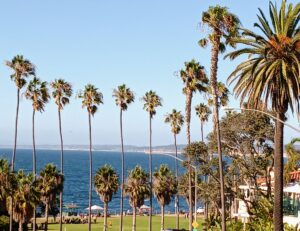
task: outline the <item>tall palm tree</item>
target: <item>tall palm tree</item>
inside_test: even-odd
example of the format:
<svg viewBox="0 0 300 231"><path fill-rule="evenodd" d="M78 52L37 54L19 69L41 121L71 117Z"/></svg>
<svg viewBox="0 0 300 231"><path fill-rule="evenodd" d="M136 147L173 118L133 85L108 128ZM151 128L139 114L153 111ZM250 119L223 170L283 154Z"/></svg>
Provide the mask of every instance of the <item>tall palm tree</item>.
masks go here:
<svg viewBox="0 0 300 231"><path fill-rule="evenodd" d="M35 179L36 177L36 161L35 130L35 113L36 111L43 112L44 110L45 105L49 100L50 97L47 86L47 82L42 82L39 78L35 77L29 83L25 92L25 97L30 100L32 101L33 112L32 117L32 129L33 149L33 175ZM34 208L33 221L33 230L36 230L36 212Z"/></svg>
<svg viewBox="0 0 300 231"><path fill-rule="evenodd" d="M240 26L240 22L237 16L228 11L227 7L223 7L216 5L218 6L211 7L206 11L202 13L202 23L208 27L210 32L207 38L202 39L199 41L199 45L205 47L210 41L211 45L211 57L210 78L210 82L213 94L214 104L213 111L215 132L217 133L218 147L220 181L220 185L222 219L222 231L226 230L225 198L224 193L223 165L222 158L222 152L220 130L219 121L218 94L218 79L217 81L218 62L219 54L225 51L227 43L228 44L233 47L234 45L232 38L238 36L238 29Z"/></svg>
<svg viewBox="0 0 300 231"><path fill-rule="evenodd" d="M274 138L275 142L274 155L274 176L275 180L274 187L274 230L278 231L283 229L283 136L284 124L279 122L284 120L286 112L290 108L293 113L295 109L299 114L299 96L300 92L299 85L299 59L300 35L299 30L300 8L300 2L295 6L288 4L284 0L279 9L273 3L269 2L269 11L271 24L260 8L259 22L254 25L262 32L258 34L247 29L243 29L243 37L235 40L238 43L244 44L246 47L231 53L227 55L232 59L244 54L252 56L237 66L235 70L229 77L229 83L235 82L234 90L237 96L241 96L241 102L245 101L246 96L249 102L256 107L261 99L267 105L269 102L272 109L276 114L277 118L275 125L275 131Z"/></svg>
<svg viewBox="0 0 300 231"><path fill-rule="evenodd" d="M165 230L164 229L164 209L166 205L170 204L171 200L177 192L177 183L175 178L169 167L165 165L161 165L159 169L158 170L154 172L153 179L153 188L154 194L158 201L161 206L161 231Z"/></svg>
<svg viewBox="0 0 300 231"><path fill-rule="evenodd" d="M178 154L177 145L177 135L180 133L182 125L183 125L184 121L184 117L181 113L180 111L176 111L174 108L171 113L167 114L165 117L165 123L169 123L171 126L171 132L172 132L174 136L175 154L175 172L176 182L178 185L178 162L177 158ZM177 193L175 198L176 208L176 229L179 229L179 200L178 195Z"/></svg>
<svg viewBox="0 0 300 231"><path fill-rule="evenodd" d="M17 141L18 127L19 106L20 98L20 92L22 88L26 85L26 78L30 76L35 75L35 68L33 64L28 60L26 59L21 55L17 55L11 61L7 61L6 60L5 65L9 67L13 70L14 73L10 76L12 81L14 81L15 84L17 88L17 104L16 111L15 124L14 145L11 163L11 171L14 172L14 168L16 152ZM10 226L9 230L12 231L12 223L13 221L12 216L14 215L10 215ZM13 210L9 212L12 214ZM11 203L13 203L12 200Z"/></svg>
<svg viewBox="0 0 300 231"><path fill-rule="evenodd" d="M143 95L142 100L144 103L144 110L146 110L149 114L149 161L150 181L150 204L149 223L149 231L152 231L152 119L153 117L156 113L156 109L158 106L162 106L162 100L156 93L156 92L149 90L151 91L146 92L144 96Z"/></svg>
<svg viewBox="0 0 300 231"><path fill-rule="evenodd" d="M19 170L15 177L16 187L15 187L12 195L13 199L14 202L12 207L14 220L19 223L19 226L18 231L23 231L23 224L29 222L33 215L33 212L35 207L39 202L40 195L39 193L37 181L34 178L33 174L31 173L27 174L26 176L23 170Z"/></svg>
<svg viewBox="0 0 300 231"><path fill-rule="evenodd" d="M107 219L108 203L112 200L112 196L117 193L119 186L119 178L117 174L112 167L113 166L105 165L98 169L94 177L94 183L95 191L100 195L100 199L103 201L104 205L104 223L103 230L106 231L107 229Z"/></svg>
<svg viewBox="0 0 300 231"><path fill-rule="evenodd" d="M121 185L121 193L120 212L120 231L124 230L123 229L123 203L124 191L123 187L124 183L124 154L123 135L123 128L122 113L127 110L129 104L133 102L134 102L135 96L134 98L134 93L129 89L131 88L127 88L125 84L118 86L118 88L113 90L113 96L115 100L116 105L120 107L120 125L121 141L121 145L122 157L121 155L122 162L122 166Z"/></svg>
<svg viewBox="0 0 300 231"><path fill-rule="evenodd" d="M89 141L90 145L89 146L89 158L90 162L89 165L90 169L89 180L89 213L88 226L88 230L91 231L91 214L92 194L92 141L91 120L91 116L95 116L93 115L97 112L98 106L98 105L103 104L103 96L101 92L93 85L91 84L87 84L84 90L78 94L78 98L82 99L82 107L87 109L88 114L89 128Z"/></svg>
<svg viewBox="0 0 300 231"><path fill-rule="evenodd" d="M64 176L58 171L57 167L52 164L47 164L40 172L38 180L40 195L41 193L41 199L45 206L45 231L49 230L48 229L48 218L49 208L56 200L58 194L63 190Z"/></svg>
<svg viewBox="0 0 300 231"><path fill-rule="evenodd" d="M61 153L61 163L60 170L63 175L64 173L64 148L63 143L62 128L61 123L62 125L61 118L61 112L63 109L65 105L69 104L70 100L69 98L72 96L72 88L71 84L62 79L57 79L50 83L52 90L52 95L58 108L58 112L59 132L60 137ZM60 204L59 208L60 212L60 223L59 228L60 226L60 231L62 231L62 218L63 198L63 191L61 191L60 196Z"/></svg>
<svg viewBox="0 0 300 231"><path fill-rule="evenodd" d="M209 117L211 113L211 111L208 106L203 103L201 103L195 107L196 113L197 116L199 117L201 125L201 137L203 143L204 141L203 126L205 122L207 122Z"/></svg>
<svg viewBox="0 0 300 231"><path fill-rule="evenodd" d="M131 204L133 211L133 218L132 231L136 231L136 208L140 207L144 204L144 200L150 196L149 174L146 173L140 166L136 166L135 168L130 171L128 177L124 186L124 190L125 194L129 197L130 206Z"/></svg>
<svg viewBox="0 0 300 231"><path fill-rule="evenodd" d="M202 92L206 92L207 90L208 79L206 75L204 67L199 64L199 62L196 62L194 59L189 62L185 62L185 69L180 70L180 76L184 84L183 91L186 97L186 105L185 109L186 119L185 118L187 129L186 128L187 141L188 146L190 143L190 129L191 113L191 109L193 94L197 91ZM189 164L188 166L189 184L190 185L189 189L190 197L189 195L190 200L189 207L189 229L192 230L193 212L193 210L191 198L192 189L191 180L191 168Z"/></svg>

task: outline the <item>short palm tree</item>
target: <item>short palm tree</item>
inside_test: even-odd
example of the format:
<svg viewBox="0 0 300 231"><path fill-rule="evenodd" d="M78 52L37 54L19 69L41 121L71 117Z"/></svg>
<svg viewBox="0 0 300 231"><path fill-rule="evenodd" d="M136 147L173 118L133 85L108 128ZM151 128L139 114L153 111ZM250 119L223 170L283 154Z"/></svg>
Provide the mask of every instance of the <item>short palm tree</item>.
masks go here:
<svg viewBox="0 0 300 231"><path fill-rule="evenodd" d="M106 231L107 229L107 218L108 204L112 199L113 195L117 193L119 186L119 178L117 174L112 167L113 166L105 165L98 169L94 177L94 184L95 190L100 197L104 204L104 223L103 230Z"/></svg>
<svg viewBox="0 0 300 231"><path fill-rule="evenodd" d="M300 2L295 6L288 4L283 0L279 9L273 3L269 3L270 22L261 9L258 18L259 22L254 25L258 28L259 34L247 29L243 29L243 37L237 39L234 41L245 46L238 50L227 55L232 59L245 55L249 57L235 68L234 72L229 77L229 83L235 82L234 91L237 96L241 96L241 104L247 99L249 103L255 107L261 101L271 106L277 117L274 138L275 142L274 149L274 176L275 180L274 187L274 231L283 230L283 136L284 124L279 121L285 120L285 115L289 108L293 112L296 110L299 114L299 96L300 92L299 83L299 77L300 73L299 69L300 35L299 30L300 8Z"/></svg>
<svg viewBox="0 0 300 231"><path fill-rule="evenodd" d="M17 105L16 109L15 126L14 141L14 145L11 163L11 171L14 172L15 159L16 153L17 142L18 126L19 107L20 99L20 92L22 88L26 85L26 78L30 76L35 75L35 68L33 64L28 60L26 59L21 55L17 55L11 61L7 61L6 60L5 65L12 69L14 73L10 76L12 81L14 81L15 84L17 88ZM13 219L11 214L10 218L10 226L9 230L12 231L12 225ZM9 213L12 214L12 211ZM12 200L11 203L13 203Z"/></svg>
<svg viewBox="0 0 300 231"><path fill-rule="evenodd" d="M122 166L121 185L121 193L120 212L120 230L123 230L123 203L124 191L123 187L124 183L124 154L123 135L123 123L122 119L123 119L122 115L123 111L126 111L130 103L134 102L135 96L134 98L134 93L129 89L131 88L127 88L125 84L122 85L118 86L118 88L113 90L113 96L115 99L116 105L121 108L120 109L120 125L121 141L121 145L122 157L121 155L122 162Z"/></svg>
<svg viewBox="0 0 300 231"><path fill-rule="evenodd" d="M191 109L193 94L197 91L202 92L206 92L207 90L208 79L205 72L204 66L201 66L198 61L197 63L194 59L189 62L185 62L185 68L180 71L180 76L184 84L183 91L186 97L186 101L185 110L186 118L185 118L187 129L186 128L187 140L187 144L190 144L190 129L191 113ZM189 209L189 229L192 230L193 209L191 205L191 201L190 200ZM191 168L188 164L189 180L190 187L189 191L190 195L192 192L191 185ZM191 198L191 195L190 196L189 198Z"/></svg>
<svg viewBox="0 0 300 231"><path fill-rule="evenodd" d="M179 133L180 133L182 125L183 125L184 121L184 117L181 113L180 111L176 111L174 108L171 113L167 114L165 117L165 123L169 123L171 127L171 132L172 132L174 136L175 154L175 174L177 184L178 182L178 161L177 159L178 155L177 144L177 140L176 138ZM176 208L176 229L179 229L179 200L178 195L177 193L175 198Z"/></svg>
<svg viewBox="0 0 300 231"><path fill-rule="evenodd" d="M223 165L222 158L222 152L220 131L219 120L219 113L217 93L218 93L218 81L217 77L219 54L225 51L227 45L234 46L233 38L237 37L239 35L238 30L240 26L240 22L237 16L228 11L227 7L222 7L218 5L210 8L206 11L202 13L202 23L208 27L210 32L206 38L200 40L199 43L200 46L205 47L209 42L211 45L211 57L210 78L210 82L212 90L214 104L213 111L215 132L217 133L218 143L218 150L220 174L220 184L221 188L220 192L221 198L222 224L222 231L226 230L225 198L224 193Z"/></svg>
<svg viewBox="0 0 300 231"><path fill-rule="evenodd" d="M40 196L38 187L37 182L34 178L33 174L31 173L30 172L27 176L23 170L19 170L16 175L15 178L15 187L12 195L13 199L14 202L12 207L13 209L13 217L15 221L19 223L19 227L18 231L23 231L23 224L29 222L33 215L33 212L35 207L39 202Z"/></svg>
<svg viewBox="0 0 300 231"><path fill-rule="evenodd" d="M33 112L32 117L32 129L33 149L33 173L34 179L36 176L36 160L35 129L35 113L36 111L43 112L45 107L45 105L49 100L50 97L47 86L47 82L41 81L38 77L34 77L29 83L25 92L25 96L28 100L32 101ZM33 221L33 230L36 230L36 217L35 210L34 208Z"/></svg>
<svg viewBox="0 0 300 231"><path fill-rule="evenodd" d="M154 194L158 201L161 206L161 231L165 230L164 229L164 209L166 205L170 204L171 200L177 192L177 183L175 178L169 167L165 165L161 165L159 169L158 170L154 172L153 179L153 190Z"/></svg>
<svg viewBox="0 0 300 231"><path fill-rule="evenodd" d="M8 162L6 159L0 159L0 203L4 202L3 203L3 208L5 208L6 203L6 199L12 194L13 190L13 184L12 186L13 181L12 181L14 176L12 172L10 170Z"/></svg>
<svg viewBox="0 0 300 231"><path fill-rule="evenodd" d="M64 176L58 171L57 167L52 164L47 164L40 172L38 179L39 189L41 196L41 201L44 203L45 207L45 231L49 230L48 229L48 219L49 207L54 203L56 199L58 194L63 190Z"/></svg>
<svg viewBox="0 0 300 231"><path fill-rule="evenodd" d="M89 179L89 213L88 226L88 230L91 231L91 214L92 194L92 138L91 121L91 117L96 113L98 109L98 105L102 104L103 102L103 96L101 92L93 85L91 84L87 84L84 90L78 94L78 98L82 99L82 107L87 109L88 114L89 128L89 144L90 142L89 149L89 166L90 170Z"/></svg>
<svg viewBox="0 0 300 231"><path fill-rule="evenodd" d="M197 116L199 117L201 125L201 137L203 143L204 141L203 126L205 122L207 122L209 117L211 113L211 111L209 107L203 103L201 103L195 107L196 113Z"/></svg>
<svg viewBox="0 0 300 231"><path fill-rule="evenodd" d="M153 117L156 113L156 109L158 106L162 106L162 100L156 93L156 92L149 90L151 91L146 92L144 96L143 95L142 100L144 103L144 110L146 110L149 114L149 161L150 181L150 204L149 223L149 231L152 231L152 119Z"/></svg>
<svg viewBox="0 0 300 231"><path fill-rule="evenodd" d="M125 194L129 197L130 206L131 204L133 211L133 218L132 231L136 231L136 209L144 204L145 199L150 197L150 193L149 176L140 166L136 166L135 168L130 171L124 187Z"/></svg>
<svg viewBox="0 0 300 231"><path fill-rule="evenodd" d="M62 131L61 112L63 109L65 105L69 104L70 100L70 98L72 95L72 85L64 80L65 79L57 79L50 83L52 90L52 95L56 104L58 108L58 112L59 132L60 136L61 154L61 163L60 170L63 175L64 173L64 151L63 140ZM63 198L63 190L60 194L60 204L59 208L60 212L60 231L62 231L62 218Z"/></svg>

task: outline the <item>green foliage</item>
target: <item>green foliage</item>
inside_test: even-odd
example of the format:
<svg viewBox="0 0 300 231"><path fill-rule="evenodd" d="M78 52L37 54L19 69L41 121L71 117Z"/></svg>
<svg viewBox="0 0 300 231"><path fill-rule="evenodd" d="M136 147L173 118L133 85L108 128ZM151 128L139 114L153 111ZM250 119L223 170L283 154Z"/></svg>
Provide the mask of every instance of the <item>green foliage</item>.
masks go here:
<svg viewBox="0 0 300 231"><path fill-rule="evenodd" d="M173 109L171 113L167 114L165 117L165 123L169 123L170 124L172 133L175 134L175 135L180 133L182 125L183 125L184 121L184 117L181 113L180 111L176 111L176 109Z"/></svg>
<svg viewBox="0 0 300 231"><path fill-rule="evenodd" d="M224 83L218 81L216 91L218 101L218 105L221 106L227 106L228 102L229 102L229 98L230 92L227 87L226 87ZM209 88L208 86L207 96L208 94L208 104L211 106L213 106L214 99L213 98L213 89L211 85Z"/></svg>
<svg viewBox="0 0 300 231"><path fill-rule="evenodd" d="M52 95L57 105L59 110L62 110L65 105L68 104L69 104L70 100L69 98L71 97L73 92L72 89L72 85L64 80L65 79L56 79L55 81L51 82L51 84L50 85L53 90Z"/></svg>
<svg viewBox="0 0 300 231"><path fill-rule="evenodd" d="M143 109L147 111L150 115L151 119L156 113L156 109L158 106L162 106L162 98L157 95L155 91L149 90L151 91L146 92L144 96L141 99L144 103Z"/></svg>
<svg viewBox="0 0 300 231"><path fill-rule="evenodd" d="M123 111L127 110L129 104L133 102L134 102L135 97L133 92L129 89L131 88L127 88L125 84L118 86L118 88L113 90L113 96L115 99L115 101L116 105L120 107Z"/></svg>
<svg viewBox="0 0 300 231"><path fill-rule="evenodd" d="M288 143L285 147L286 153L288 156L287 162L284 166L284 178L285 184L289 183L290 181L290 172L298 170L299 166L300 156L300 152L295 149L294 145L296 142L300 142L300 138L294 138L296 139L292 139L290 143Z"/></svg>

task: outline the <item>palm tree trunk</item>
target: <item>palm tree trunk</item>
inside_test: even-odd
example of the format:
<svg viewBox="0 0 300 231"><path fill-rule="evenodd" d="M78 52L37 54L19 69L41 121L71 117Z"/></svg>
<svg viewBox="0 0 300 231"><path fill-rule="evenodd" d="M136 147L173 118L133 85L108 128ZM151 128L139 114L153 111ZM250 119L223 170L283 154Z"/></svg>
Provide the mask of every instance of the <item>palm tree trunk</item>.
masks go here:
<svg viewBox="0 0 300 231"><path fill-rule="evenodd" d="M212 53L211 58L211 79L210 79L213 92L214 104L213 112L214 118L215 127L217 138L219 163L220 185L221 210L222 222L222 231L226 231L226 225L225 204L224 185L223 168L222 153L221 138L219 120L219 108L217 94L217 79L218 61L220 38L220 37L217 33L213 33L215 34L211 52Z"/></svg>
<svg viewBox="0 0 300 231"><path fill-rule="evenodd" d="M61 145L61 174L65 173L64 172L63 165L64 167L64 158L63 141L62 133L61 118L61 112L59 108L58 110L59 126L60 141ZM61 191L60 194L60 205L59 209L60 213L60 217L59 230L62 231L62 215L63 199L63 191Z"/></svg>
<svg viewBox="0 0 300 231"><path fill-rule="evenodd" d="M89 125L89 140L90 144L89 149L89 161L90 161L89 165L90 169L89 176L89 211L88 226L88 230L91 231L91 214L92 196L92 142L91 119L91 115L92 114L88 113Z"/></svg>
<svg viewBox="0 0 300 231"><path fill-rule="evenodd" d="M17 141L18 123L19 108L20 94L20 90L21 89L17 88L17 103L16 112L15 123L14 146L12 158L11 167L11 172L14 172L14 168L16 152ZM13 200L11 196L10 198L10 203L11 207L10 214L10 223L9 230L12 231L13 231Z"/></svg>
<svg viewBox="0 0 300 231"><path fill-rule="evenodd" d="M177 155L178 157L177 143L176 134L174 134L174 138L175 150L175 157L176 155L175 163L175 173L176 181L176 185L178 185L178 164ZM176 209L176 229L179 229L179 201L178 192L175 197Z"/></svg>
<svg viewBox="0 0 300 231"><path fill-rule="evenodd" d="M203 129L203 122L201 122L201 136L202 142L204 142L204 138Z"/></svg>
<svg viewBox="0 0 300 231"><path fill-rule="evenodd" d="M18 230L21 231L23 231L23 225L22 221L19 221L19 226Z"/></svg>
<svg viewBox="0 0 300 231"><path fill-rule="evenodd" d="M132 231L136 231L136 208L137 207L133 206L133 220Z"/></svg>
<svg viewBox="0 0 300 231"><path fill-rule="evenodd" d="M190 127L191 111L192 97L192 93L191 91L187 89L186 96L186 114L187 134L187 142L189 146L190 144ZM192 201L192 191L191 172L191 165L190 167L191 161L189 155L188 157L188 171L189 189L189 230L192 230L193 212Z"/></svg>
<svg viewBox="0 0 300 231"><path fill-rule="evenodd" d="M164 231L164 205L161 205L161 231Z"/></svg>
<svg viewBox="0 0 300 231"><path fill-rule="evenodd" d="M121 193L120 210L120 231L123 231L123 209L124 191L124 153L123 138L123 134L122 117L122 109L120 109L120 126L121 142L121 146L122 152L121 156L122 162L122 167L121 184Z"/></svg>
<svg viewBox="0 0 300 231"><path fill-rule="evenodd" d="M274 213L273 217L274 221L274 231L282 231L283 229L283 212L282 208L283 204L283 144L284 128L284 124L276 120L276 126L275 139L274 137L275 143L275 148L274 153L275 151L274 160L274 178L275 182L274 187ZM277 119L282 120L286 119L285 118L284 113L277 113Z"/></svg>
<svg viewBox="0 0 300 231"><path fill-rule="evenodd" d="M48 229L48 217L49 207L49 203L47 202L45 206L45 226L44 231L47 231Z"/></svg>
<svg viewBox="0 0 300 231"><path fill-rule="evenodd" d="M108 204L106 201L104 204L104 225L103 230L106 231L107 229L107 210Z"/></svg>
<svg viewBox="0 0 300 231"><path fill-rule="evenodd" d="M149 163L150 181L150 203L149 220L149 231L152 231L152 117L150 113L149 114Z"/></svg>
<svg viewBox="0 0 300 231"><path fill-rule="evenodd" d="M36 155L35 138L35 110L33 110L32 119L32 131L33 147L33 171L34 181L36 178ZM33 213L33 231L37 230L36 229L36 207L34 204Z"/></svg>

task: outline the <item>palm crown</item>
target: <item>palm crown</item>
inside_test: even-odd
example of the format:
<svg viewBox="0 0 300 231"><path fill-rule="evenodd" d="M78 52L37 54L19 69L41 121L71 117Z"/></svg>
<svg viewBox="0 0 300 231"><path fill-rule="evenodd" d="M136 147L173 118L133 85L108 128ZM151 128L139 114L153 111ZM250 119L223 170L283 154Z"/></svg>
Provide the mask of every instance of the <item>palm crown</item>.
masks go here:
<svg viewBox="0 0 300 231"><path fill-rule="evenodd" d="M176 111L176 109L173 109L171 113L167 114L165 117L165 123L170 123L171 127L171 129L172 133L177 134L179 134L181 130L181 128L184 122L184 117L181 113L180 111Z"/></svg>
<svg viewBox="0 0 300 231"><path fill-rule="evenodd" d="M104 166L97 170L96 174L94 178L94 184L96 192L101 195L100 196L102 201L107 203L111 201L112 199L113 194L116 194L118 190L119 184L119 179L117 174L113 169L112 167L108 165L104 165Z"/></svg>
<svg viewBox="0 0 300 231"><path fill-rule="evenodd" d="M220 82L218 82L216 91L217 89L216 95L217 93L218 102L219 106L227 106L228 102L229 102L229 96L230 92L227 87L226 87L224 83ZM214 101L213 100L213 91L212 87L209 87L207 92L208 96L208 103L211 107L212 106Z"/></svg>
<svg viewBox="0 0 300 231"><path fill-rule="evenodd" d="M183 89L183 93L186 94L188 90L189 91L194 92L198 90L204 92L206 91L206 85L209 82L205 72L204 66L201 66L198 61L197 63L194 59L189 62L185 62L185 69L180 70L180 76L185 86Z"/></svg>
<svg viewBox="0 0 300 231"><path fill-rule="evenodd" d="M34 110L36 111L40 111L40 112L44 111L44 107L47 102L49 101L50 97L49 92L47 86L47 82L43 81L36 77L34 77L29 83L26 90L25 95L26 98L32 101L32 105Z"/></svg>
<svg viewBox="0 0 300 231"><path fill-rule="evenodd" d="M156 114L156 107L161 106L162 106L162 100L156 93L156 92L149 90L151 91L144 93L146 94L142 97L142 101L144 101L144 106L143 108L150 114L151 118Z"/></svg>
<svg viewBox="0 0 300 231"><path fill-rule="evenodd" d="M55 81L51 83L51 87L53 90L52 95L55 101L55 102L58 106L59 110L63 109L64 106L69 103L69 99L72 95L72 85L64 80L62 79L56 79Z"/></svg>
<svg viewBox="0 0 300 231"><path fill-rule="evenodd" d="M201 103L195 107L196 113L196 114L199 118L202 123L203 121L203 123L208 121L209 115L212 113L208 106L203 103Z"/></svg>
<svg viewBox="0 0 300 231"><path fill-rule="evenodd" d="M96 112L98 108L97 109L97 105L102 104L103 104L103 96L101 92L93 85L91 84L87 84L84 90L78 94L78 98L82 99L82 106L83 108L86 107L88 112L89 113L93 116Z"/></svg>
<svg viewBox="0 0 300 231"><path fill-rule="evenodd" d="M256 106L262 99L266 105L269 101L275 111L286 112L289 105L293 112L295 108L299 113L299 96L300 92L299 85L300 63L299 65L300 51L300 36L298 24L300 17L300 4L293 8L291 3L287 8L284 0L279 11L276 6L270 2L269 7L271 24L267 19L261 9L258 16L259 22L254 25L259 29L261 33L257 34L247 29L243 29L243 37L235 39L235 43L247 45L246 47L230 53L226 55L233 59L245 54L250 56L250 58L242 62L229 77L229 83L236 82L234 89L237 96L241 96L241 103L248 97L248 102Z"/></svg>
<svg viewBox="0 0 300 231"><path fill-rule="evenodd" d="M127 110L128 104L134 102L135 97L133 92L129 89L131 88L127 88L125 84L118 86L118 88L113 90L113 96L115 99L116 105L120 107L123 111Z"/></svg>
<svg viewBox="0 0 300 231"><path fill-rule="evenodd" d="M7 61L5 62L6 66L10 67L14 72L11 76L12 81L14 81L18 89L20 89L26 84L26 80L25 78L31 75L35 75L35 68L34 66L29 60L25 59L24 58L22 55L16 55L11 61Z"/></svg>

